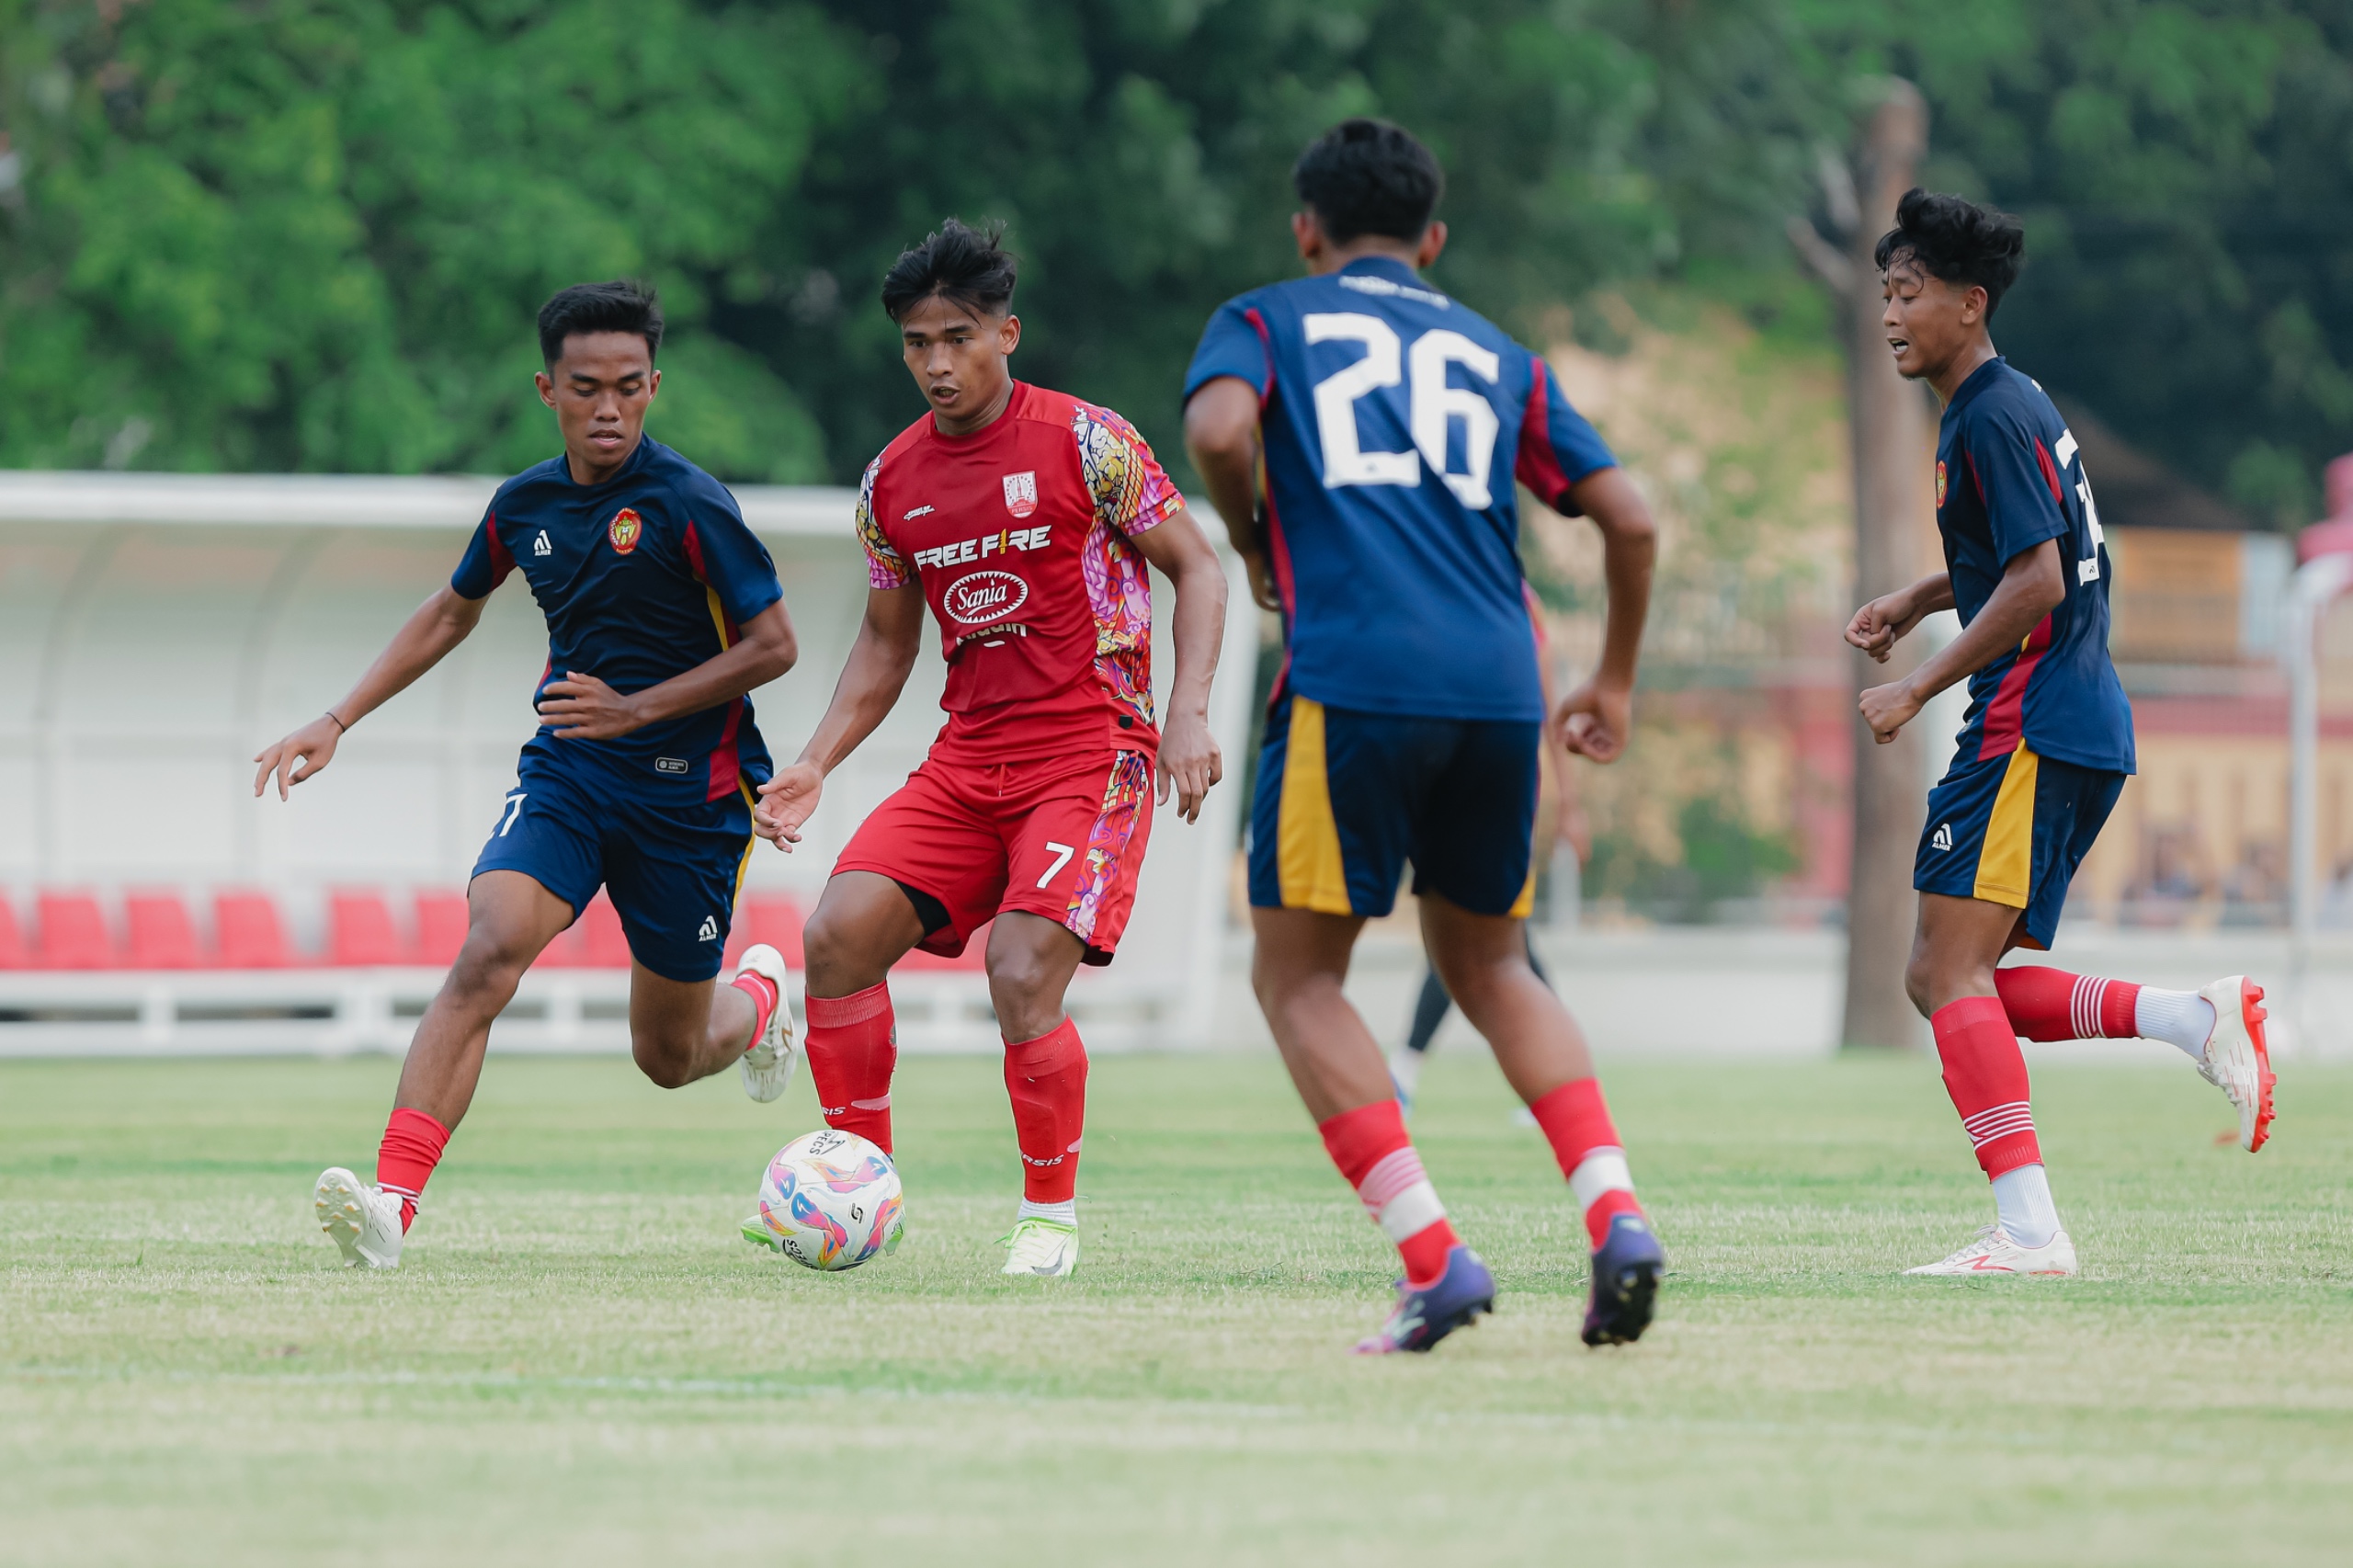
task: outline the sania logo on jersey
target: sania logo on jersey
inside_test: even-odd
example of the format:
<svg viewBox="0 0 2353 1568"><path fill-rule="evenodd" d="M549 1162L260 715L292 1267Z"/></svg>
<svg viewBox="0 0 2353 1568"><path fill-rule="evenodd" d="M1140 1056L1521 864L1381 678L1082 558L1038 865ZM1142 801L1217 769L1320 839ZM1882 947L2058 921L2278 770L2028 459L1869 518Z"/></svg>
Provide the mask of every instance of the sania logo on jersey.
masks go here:
<svg viewBox="0 0 2353 1568"><path fill-rule="evenodd" d="M551 544L544 528L538 533L532 547L532 554L536 557L544 557L551 555L552 551Z"/></svg>
<svg viewBox="0 0 2353 1568"><path fill-rule="evenodd" d="M1017 517L1028 517L1037 509L1038 500L1036 473L1032 471L1005 476L1002 481L1006 507Z"/></svg>
<svg viewBox="0 0 2353 1568"><path fill-rule="evenodd" d="M642 518L633 508L623 507L613 518L608 528L608 539L616 553L626 555L633 551L642 537Z"/></svg>
<svg viewBox="0 0 2353 1568"><path fill-rule="evenodd" d="M1008 572L985 570L968 574L948 585L942 596L942 608L950 618L967 626L1000 619L1023 606L1029 591L1025 579Z"/></svg>

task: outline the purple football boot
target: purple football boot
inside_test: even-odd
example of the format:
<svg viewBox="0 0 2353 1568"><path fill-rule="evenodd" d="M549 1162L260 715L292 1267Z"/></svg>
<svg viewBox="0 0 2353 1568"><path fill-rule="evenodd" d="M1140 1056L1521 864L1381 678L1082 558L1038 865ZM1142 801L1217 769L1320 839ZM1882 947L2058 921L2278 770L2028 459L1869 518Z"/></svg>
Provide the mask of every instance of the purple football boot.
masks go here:
<svg viewBox="0 0 2353 1568"><path fill-rule="evenodd" d="M1492 1312L1495 1284L1489 1269L1467 1245L1458 1244L1449 1250L1446 1268L1436 1281L1416 1288L1399 1280L1397 1306L1379 1332L1356 1345L1356 1354L1425 1353L1456 1329L1471 1324L1476 1315Z"/></svg>
<svg viewBox="0 0 2353 1568"><path fill-rule="evenodd" d="M1642 1215L1622 1212L1614 1216L1601 1246L1593 1255L1592 1297L1582 1333L1587 1346L1631 1343L1639 1338L1651 1321L1658 1280L1665 1268L1663 1251Z"/></svg>

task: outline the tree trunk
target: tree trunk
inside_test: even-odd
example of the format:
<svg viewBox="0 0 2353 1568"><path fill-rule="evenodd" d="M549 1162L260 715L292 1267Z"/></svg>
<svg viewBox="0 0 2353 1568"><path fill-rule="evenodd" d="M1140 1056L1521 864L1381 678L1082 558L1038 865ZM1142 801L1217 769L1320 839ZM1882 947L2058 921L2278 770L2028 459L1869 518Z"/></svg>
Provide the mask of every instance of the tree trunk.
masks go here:
<svg viewBox="0 0 2353 1568"><path fill-rule="evenodd" d="M1848 239L1845 321L1855 485L1855 605L1912 582L1922 571L1915 543L1928 508L1929 430L1926 392L1896 374L1881 324L1881 286L1872 255L1879 235L1893 225L1896 202L1912 185L1927 138L1927 110L1916 87L1897 79L1870 115L1859 159L1856 201L1859 218ZM1924 740L1916 722L1882 746L1859 719L1854 722L1855 757L1846 987L1840 1040L1843 1051L1923 1048L1925 1025L1906 996L1903 979L1916 916L1912 878L1927 775ZM1917 665L1922 649L1916 637L1898 642L1887 665L1877 665L1857 651L1848 653L1855 691L1900 678Z"/></svg>

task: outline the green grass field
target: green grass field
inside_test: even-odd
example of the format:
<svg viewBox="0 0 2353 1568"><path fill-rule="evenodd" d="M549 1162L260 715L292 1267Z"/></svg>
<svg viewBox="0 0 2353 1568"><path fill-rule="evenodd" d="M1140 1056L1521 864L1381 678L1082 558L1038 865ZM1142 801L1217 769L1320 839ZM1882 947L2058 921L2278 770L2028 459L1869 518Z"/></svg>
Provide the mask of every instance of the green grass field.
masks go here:
<svg viewBox="0 0 2353 1568"><path fill-rule="evenodd" d="M844 1277L807 1274L734 1238L766 1154L815 1119L804 1080L781 1108L752 1107L726 1078L665 1096L615 1060L494 1060L397 1275L347 1274L311 1221L307 1192L322 1163L369 1164L395 1069L387 1062L0 1064L0 1561L10 1564L955 1562L1920 1563L2345 1562L2353 1524L2353 1074L2309 1068L2285 1077L2278 1139L2259 1158L2215 1145L2228 1111L2188 1071L2047 1069L2037 1076L2046 1153L2086 1271L2071 1282L1904 1280L1897 1272L1962 1242L1989 1209L1930 1062L1620 1068L1612 1096L1674 1268L1655 1330L1637 1347L1592 1353L1581 1346L1583 1232L1539 1137L1506 1125L1507 1098L1489 1063L1460 1056L1433 1064L1416 1133L1438 1187L1505 1285L1497 1315L1427 1358L1358 1361L1344 1352L1381 1314L1391 1264L1268 1058L1100 1060L1080 1194L1086 1258L1072 1282L1004 1281L994 1273L1018 1183L997 1067L984 1060L910 1060L895 1091L910 1230L897 1256Z"/></svg>

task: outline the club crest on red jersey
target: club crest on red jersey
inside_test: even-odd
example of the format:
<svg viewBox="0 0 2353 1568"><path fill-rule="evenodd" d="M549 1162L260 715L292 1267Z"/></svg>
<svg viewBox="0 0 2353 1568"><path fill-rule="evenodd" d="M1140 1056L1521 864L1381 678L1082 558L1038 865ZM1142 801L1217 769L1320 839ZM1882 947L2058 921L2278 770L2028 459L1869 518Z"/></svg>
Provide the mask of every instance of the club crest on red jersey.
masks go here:
<svg viewBox="0 0 2353 1568"><path fill-rule="evenodd" d="M1944 460L1940 460L1936 463L1936 506L1939 510L1945 506L1947 492L1947 466Z"/></svg>
<svg viewBox="0 0 2353 1568"><path fill-rule="evenodd" d="M608 539L616 552L624 555L631 553L636 548L642 535L642 520L639 513L632 508L624 507L617 513L608 525Z"/></svg>
<svg viewBox="0 0 2353 1568"><path fill-rule="evenodd" d="M1033 471L1003 476L1003 484L1006 505L1015 517L1027 517L1036 510L1038 502L1036 474Z"/></svg>

